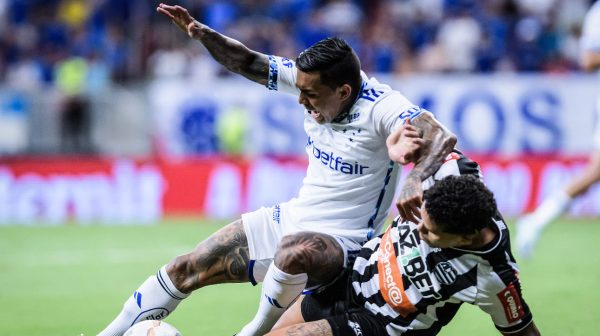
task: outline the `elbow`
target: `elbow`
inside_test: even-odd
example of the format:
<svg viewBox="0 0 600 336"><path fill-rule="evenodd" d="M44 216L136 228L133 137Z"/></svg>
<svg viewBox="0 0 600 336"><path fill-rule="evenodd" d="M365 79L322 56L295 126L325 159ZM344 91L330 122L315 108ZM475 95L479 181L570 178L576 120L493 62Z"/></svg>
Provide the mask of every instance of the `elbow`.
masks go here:
<svg viewBox="0 0 600 336"><path fill-rule="evenodd" d="M446 129L444 129L443 134L443 147L446 149L447 153L445 154L449 154L455 147L457 142L457 138L455 134Z"/></svg>

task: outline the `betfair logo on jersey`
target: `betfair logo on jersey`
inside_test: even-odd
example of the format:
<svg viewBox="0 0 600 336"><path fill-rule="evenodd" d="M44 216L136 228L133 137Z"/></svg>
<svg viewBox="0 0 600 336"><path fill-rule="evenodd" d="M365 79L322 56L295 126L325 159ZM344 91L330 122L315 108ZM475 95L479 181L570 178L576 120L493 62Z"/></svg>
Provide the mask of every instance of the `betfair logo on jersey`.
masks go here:
<svg viewBox="0 0 600 336"><path fill-rule="evenodd" d="M362 175L369 166L362 165L357 162L351 163L345 162L343 158L340 156L335 155L332 151L326 152L315 146L314 142L309 136L308 140L307 147L312 147L311 154L320 162L331 170L338 171L345 174L352 175L359 174L357 175Z"/></svg>

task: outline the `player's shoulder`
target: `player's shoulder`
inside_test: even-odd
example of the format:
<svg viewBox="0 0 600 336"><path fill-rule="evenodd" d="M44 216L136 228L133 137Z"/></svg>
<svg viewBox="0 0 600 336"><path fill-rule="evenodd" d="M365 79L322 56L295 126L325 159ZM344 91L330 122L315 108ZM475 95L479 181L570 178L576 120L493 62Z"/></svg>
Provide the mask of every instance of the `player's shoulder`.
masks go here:
<svg viewBox="0 0 600 336"><path fill-rule="evenodd" d="M366 108L372 108L388 98L390 95L394 95L399 92L392 89L389 85L379 82L376 78L372 77L369 78L365 73L361 71L362 84L358 94L356 104L361 107Z"/></svg>

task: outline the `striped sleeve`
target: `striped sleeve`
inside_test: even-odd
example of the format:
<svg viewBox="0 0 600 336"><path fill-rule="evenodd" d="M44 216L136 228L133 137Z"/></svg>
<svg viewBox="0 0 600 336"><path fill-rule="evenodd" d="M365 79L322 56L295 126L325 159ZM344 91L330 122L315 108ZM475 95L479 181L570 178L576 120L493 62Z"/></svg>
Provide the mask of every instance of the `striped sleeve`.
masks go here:
<svg viewBox="0 0 600 336"><path fill-rule="evenodd" d="M522 296L520 283L515 272L511 281L507 283L493 272L480 272L478 280L483 283L482 286L478 286L479 289L475 303L477 306L490 315L497 329L504 333L511 333L521 330L530 324L532 320L532 315L527 305Z"/></svg>
<svg viewBox="0 0 600 336"><path fill-rule="evenodd" d="M296 95L299 95L299 91L296 85L297 68L293 61L287 58L270 55L269 58L269 69L268 80L266 86L269 90L274 90L288 93Z"/></svg>

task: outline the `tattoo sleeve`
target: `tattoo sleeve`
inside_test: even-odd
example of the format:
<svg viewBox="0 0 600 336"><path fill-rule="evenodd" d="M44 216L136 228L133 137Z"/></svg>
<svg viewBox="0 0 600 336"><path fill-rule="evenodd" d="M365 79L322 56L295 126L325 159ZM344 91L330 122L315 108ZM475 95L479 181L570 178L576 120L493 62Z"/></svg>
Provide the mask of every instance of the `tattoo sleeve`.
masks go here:
<svg viewBox="0 0 600 336"><path fill-rule="evenodd" d="M325 336L332 336L333 334L331 327L327 321L323 319L317 321L305 323L293 326L286 331L285 335L288 336L316 335Z"/></svg>
<svg viewBox="0 0 600 336"><path fill-rule="evenodd" d="M198 39L204 45L215 60L231 71L240 74L253 81L265 85L268 80L269 63L267 55L255 51L248 48L240 42L234 39L223 35L203 24Z"/></svg>
<svg viewBox="0 0 600 336"><path fill-rule="evenodd" d="M411 124L417 128L422 133L422 137L425 143L421 156L407 177L412 178L422 181L433 175L442 164L444 159L453 149L457 141L456 136L448 130L436 120L430 112L426 112L414 120L411 120Z"/></svg>

